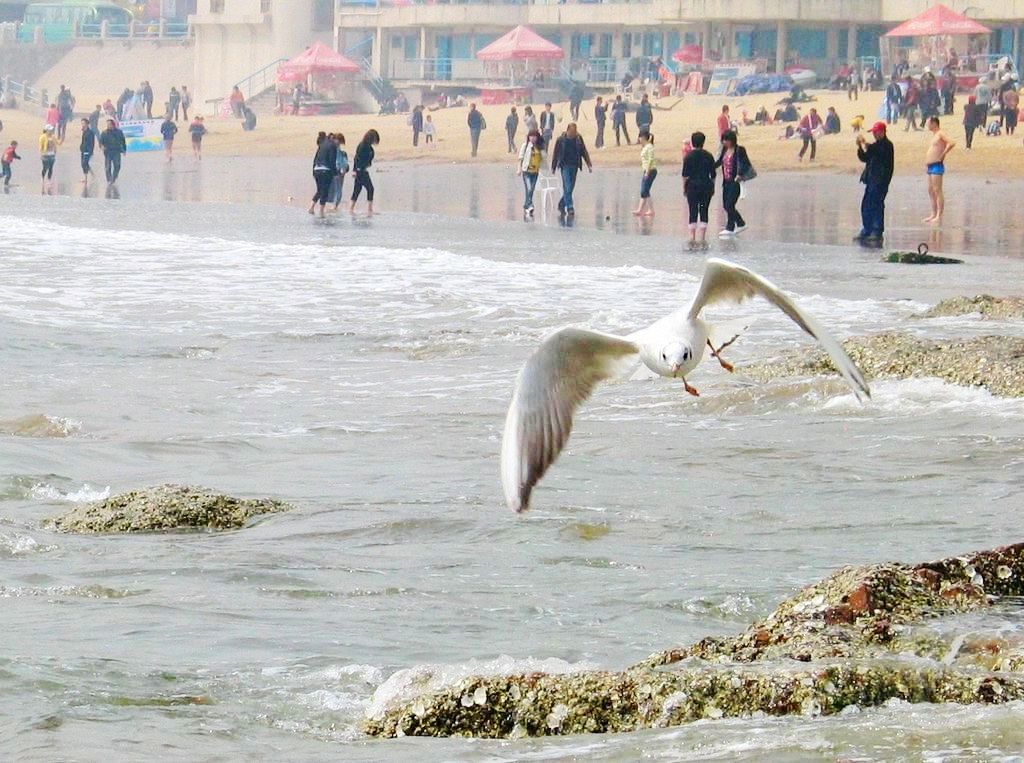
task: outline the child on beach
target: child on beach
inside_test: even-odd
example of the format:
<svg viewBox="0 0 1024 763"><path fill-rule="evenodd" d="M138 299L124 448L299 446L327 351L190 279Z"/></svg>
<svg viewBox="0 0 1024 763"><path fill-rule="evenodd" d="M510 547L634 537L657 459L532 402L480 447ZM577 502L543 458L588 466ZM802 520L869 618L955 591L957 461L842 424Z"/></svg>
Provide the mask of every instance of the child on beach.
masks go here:
<svg viewBox="0 0 1024 763"><path fill-rule="evenodd" d="M9 187L12 175L11 165L14 160L20 160L21 158L17 153L18 142L15 140L10 143L9 147L5 150L0 163L5 188Z"/></svg>
<svg viewBox="0 0 1024 763"><path fill-rule="evenodd" d="M202 157L202 142L203 138L207 133L204 123L204 119L201 115L197 115L189 126L189 132L191 136L193 150L196 159L201 161Z"/></svg>
<svg viewBox="0 0 1024 763"><path fill-rule="evenodd" d="M56 128L51 124L46 124L43 131L39 139L39 150L41 158L42 170L42 188L45 193L48 180L52 182L53 171L55 163L58 143L54 133Z"/></svg>
<svg viewBox="0 0 1024 763"><path fill-rule="evenodd" d="M432 149L436 147L435 142L436 127L432 121L432 117L427 114L425 121L424 128L423 128L425 139L425 143L431 147Z"/></svg>
<svg viewBox="0 0 1024 763"><path fill-rule="evenodd" d="M367 214L373 216L374 187L369 174L369 170L375 156L374 146L378 145L380 140L379 134L376 130L370 129L356 148L353 165L354 185L351 198L350 213L354 214L357 202L363 188L367 190Z"/></svg>
<svg viewBox="0 0 1024 763"><path fill-rule="evenodd" d="M641 168L643 172L640 187L640 201L637 209L633 211L633 216L654 216L654 211L650 197L652 185L657 175L656 160L654 154L654 135L647 131L639 133L638 140L642 147L640 154Z"/></svg>
<svg viewBox="0 0 1024 763"><path fill-rule="evenodd" d="M160 130L163 141L167 163L173 162L173 149L174 139L178 129L172 118L172 113L168 112L164 121L161 126Z"/></svg>
<svg viewBox="0 0 1024 763"><path fill-rule="evenodd" d="M340 132L333 135L333 139L337 145L337 157L336 162L337 172L332 183L331 192L331 199L334 204L334 211L338 211L343 195L344 179L349 170L349 160L347 152L341 147L345 145L345 136Z"/></svg>

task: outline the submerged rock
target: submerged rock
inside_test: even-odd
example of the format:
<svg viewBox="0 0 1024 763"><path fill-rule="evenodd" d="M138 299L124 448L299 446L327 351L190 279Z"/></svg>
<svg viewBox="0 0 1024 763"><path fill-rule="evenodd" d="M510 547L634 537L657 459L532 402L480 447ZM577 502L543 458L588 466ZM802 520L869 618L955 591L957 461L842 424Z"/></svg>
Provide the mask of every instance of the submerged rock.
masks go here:
<svg viewBox="0 0 1024 763"><path fill-rule="evenodd" d="M273 499L240 499L200 488L174 485L162 485L129 492L98 501L77 506L63 515L52 520L53 525L62 532L79 533L123 533L180 530L225 530L243 528L252 518L262 514L283 512L292 509L289 505Z"/></svg>
<svg viewBox="0 0 1024 763"><path fill-rule="evenodd" d="M918 316L922 318L948 317L975 314L980 314L982 318L998 320L1015 319L1024 319L1024 298L1016 297L995 297L988 295L980 295L973 297L960 296L944 300Z"/></svg>
<svg viewBox="0 0 1024 763"><path fill-rule="evenodd" d="M622 672L592 671L558 674L535 672L510 675L470 676L417 695L375 699L364 730L375 736L476 736L492 738L623 731L672 726L697 720L752 715L834 714L849 706L872 707L896 698L907 702L1000 703L1024 698L1024 658L1023 645L972 634L973 642L927 629L939 617L986 608L998 597L1024 595L1024 543L914 566L893 563L844 568L782 603L772 614L731 639L706 639L692 646L666 650Z"/></svg>
<svg viewBox="0 0 1024 763"><path fill-rule="evenodd" d="M907 251L892 251L887 255L883 255L882 262L906 264L963 264L964 260L953 258L933 255L920 251L913 252Z"/></svg>
<svg viewBox="0 0 1024 763"><path fill-rule="evenodd" d="M965 339L929 340L903 333L886 333L872 336L851 338L843 342L844 348L868 378L894 378L935 377L954 384L984 388L994 394L1007 397L1024 397L1024 337L988 336ZM743 366L740 371L752 380L764 382L782 378L837 374L827 354L814 348L788 354L769 362Z"/></svg>

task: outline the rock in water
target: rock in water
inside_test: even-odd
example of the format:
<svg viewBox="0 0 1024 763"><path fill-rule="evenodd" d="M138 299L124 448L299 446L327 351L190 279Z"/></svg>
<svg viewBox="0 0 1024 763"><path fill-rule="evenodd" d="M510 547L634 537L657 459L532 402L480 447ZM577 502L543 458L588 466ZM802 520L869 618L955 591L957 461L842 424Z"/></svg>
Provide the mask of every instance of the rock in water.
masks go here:
<svg viewBox="0 0 1024 763"><path fill-rule="evenodd" d="M963 260L958 259L932 255L926 253L898 251L894 251L882 257L882 262L906 264L963 264Z"/></svg>
<svg viewBox="0 0 1024 763"><path fill-rule="evenodd" d="M983 387L993 394L1008 397L1024 397L1024 338L1009 336L988 336L965 339L929 340L908 334L895 332L845 340L842 345L867 378L893 378L932 377L963 386ZM745 366L737 370L754 381L767 382L775 379L837 373L828 356L816 349L787 354L773 361Z"/></svg>
<svg viewBox="0 0 1024 763"><path fill-rule="evenodd" d="M162 485L129 492L98 501L77 506L65 514L52 520L53 525L62 532L79 533L123 533L183 530L229 530L244 527L251 518L264 514L283 512L293 508L287 504L273 499L240 499L195 487L172 485Z"/></svg>
<svg viewBox="0 0 1024 763"><path fill-rule="evenodd" d="M1024 319L1024 298L1016 297L995 297L988 295L978 295L974 297L961 296L944 300L917 317L926 318L945 317L978 314L984 319L1000 320L1019 319Z"/></svg>
<svg viewBox="0 0 1024 763"><path fill-rule="evenodd" d="M1024 543L914 566L893 563L844 568L781 604L772 614L732 639L706 639L689 647L668 650L622 672L594 671L559 674L535 672L510 675L470 676L414 696L402 695L393 701L374 701L364 729L374 736L474 736L495 738L626 731L673 726L697 720L752 715L828 715L850 706L874 707L896 698L905 701L995 704L1024 699L1024 645L979 634L974 623L969 634L956 635L947 627L929 627L940 617L989 607L998 598L1024 595Z"/></svg>

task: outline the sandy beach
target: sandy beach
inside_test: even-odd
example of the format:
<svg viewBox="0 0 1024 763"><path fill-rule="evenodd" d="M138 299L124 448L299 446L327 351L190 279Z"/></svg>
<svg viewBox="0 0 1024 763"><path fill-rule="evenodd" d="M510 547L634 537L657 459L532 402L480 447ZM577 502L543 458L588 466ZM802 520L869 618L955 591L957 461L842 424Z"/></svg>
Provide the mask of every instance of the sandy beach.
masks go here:
<svg viewBox="0 0 1024 763"><path fill-rule="evenodd" d="M386 160L412 160L430 162L507 162L504 123L509 106L481 107L489 126L482 135L479 157L470 159L466 108L452 108L429 112L437 127L437 149L413 148L406 115L358 115L302 118L262 115L256 133L244 133L236 122L208 118L208 153L233 156L288 155L312 156L316 131L344 132L351 150L364 132L372 126L383 138L377 155ZM759 172L794 169L817 172L850 173L860 172L849 120L863 113L868 127L876 120L882 97L882 92L863 93L858 101L848 101L846 92L810 91L817 103L803 104L801 114L814 105L823 118L829 106L834 106L841 119L843 133L819 139L817 161L800 163L796 160L800 140L779 141L782 125L744 127L739 134ZM687 95L684 99L666 98L656 104L654 127L658 160L669 166L681 161L681 146L695 129L716 136L715 122L723 104L728 104L735 120L746 110L751 118L762 104L773 114L781 93L734 98ZM1021 176L1021 136L977 137L972 152L963 151L962 105L967 99L963 93L957 101L957 114L943 118L943 128L959 145L946 162L951 174L962 173L985 177L1012 177ZM922 174L928 132L905 132L901 124L890 132L897 153L897 173ZM639 146L615 147L609 119L606 129L606 149L592 152L595 165L635 167L639 164ZM591 149L594 143L593 99L581 107L580 130ZM569 119L568 103L553 106L562 129ZM637 138L633 113L627 119L631 137ZM1016 152L1019 161L1008 160L1009 148ZM521 125L518 140L525 135ZM535 113L544 106L537 103Z"/></svg>

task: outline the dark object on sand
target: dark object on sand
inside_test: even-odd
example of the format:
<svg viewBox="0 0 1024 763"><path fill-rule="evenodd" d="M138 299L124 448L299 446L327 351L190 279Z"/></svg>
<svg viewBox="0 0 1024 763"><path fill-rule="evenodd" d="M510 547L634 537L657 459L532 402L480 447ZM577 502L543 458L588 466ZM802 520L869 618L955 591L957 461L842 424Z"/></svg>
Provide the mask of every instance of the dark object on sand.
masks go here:
<svg viewBox="0 0 1024 763"><path fill-rule="evenodd" d="M928 245L925 243L921 243L916 252L895 251L891 252L887 255L883 256L882 261L884 262L906 264L963 264L963 260L952 258L930 255L928 252Z"/></svg>

